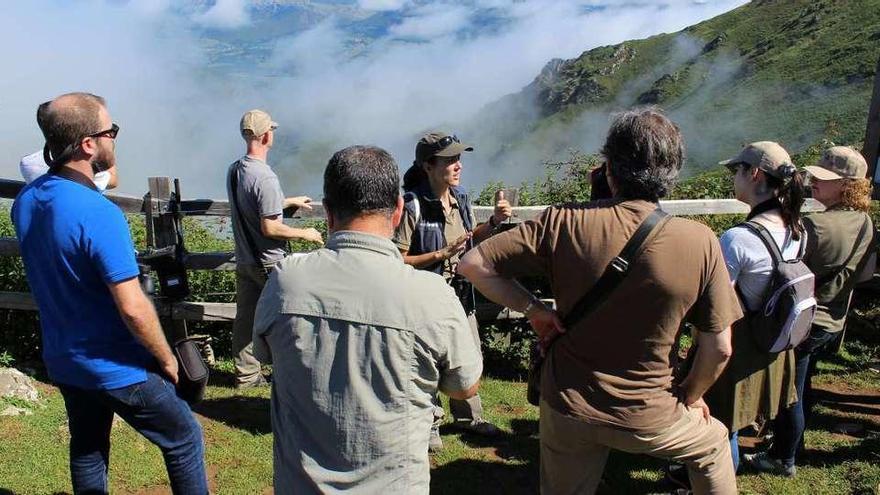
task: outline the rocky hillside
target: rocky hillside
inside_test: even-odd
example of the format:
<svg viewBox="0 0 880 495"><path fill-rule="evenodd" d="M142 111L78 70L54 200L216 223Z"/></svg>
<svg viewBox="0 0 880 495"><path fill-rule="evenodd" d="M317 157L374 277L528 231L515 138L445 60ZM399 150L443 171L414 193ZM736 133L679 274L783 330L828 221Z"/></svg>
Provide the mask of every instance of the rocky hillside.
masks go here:
<svg viewBox="0 0 880 495"><path fill-rule="evenodd" d="M880 55L880 0L759 0L681 31L589 50L573 60L551 60L529 86L484 108L472 128L477 142L488 143L495 164L506 166L522 160L560 157L569 147L594 152L608 124L608 113L637 105L660 105L680 124L689 142L691 173L735 152L743 142L765 139L778 140L795 152L825 137L841 143L859 143L863 138L874 75Z"/></svg>

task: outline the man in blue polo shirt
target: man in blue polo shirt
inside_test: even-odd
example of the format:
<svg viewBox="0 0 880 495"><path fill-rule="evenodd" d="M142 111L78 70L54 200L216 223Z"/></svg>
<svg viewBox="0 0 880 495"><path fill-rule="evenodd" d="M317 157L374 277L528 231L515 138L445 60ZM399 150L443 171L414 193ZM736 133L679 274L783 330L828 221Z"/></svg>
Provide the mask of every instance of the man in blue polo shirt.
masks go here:
<svg viewBox="0 0 880 495"><path fill-rule="evenodd" d="M177 362L166 341L153 306L141 289L128 225L121 211L96 190L93 174L115 168L115 139L119 129L111 120L103 99L87 93L71 93L42 104L38 110L38 122L46 140L50 171L24 188L13 203L12 215L29 284L39 309L43 341L43 357L50 377L59 387L66 403L70 433L70 467L74 493L108 493L107 478L111 429L114 412L162 450L174 494L207 494L201 429L186 403L176 396Z"/></svg>

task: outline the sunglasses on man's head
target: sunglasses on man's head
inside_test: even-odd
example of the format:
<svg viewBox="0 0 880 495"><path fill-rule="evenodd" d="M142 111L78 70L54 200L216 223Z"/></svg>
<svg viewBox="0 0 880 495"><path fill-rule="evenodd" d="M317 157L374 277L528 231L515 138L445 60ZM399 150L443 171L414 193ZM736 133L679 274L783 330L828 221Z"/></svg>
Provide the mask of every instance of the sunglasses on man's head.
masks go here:
<svg viewBox="0 0 880 495"><path fill-rule="evenodd" d="M116 139L120 129L116 123L113 123L111 128L88 135L84 137L96 138L101 137L107 137L111 139Z"/></svg>

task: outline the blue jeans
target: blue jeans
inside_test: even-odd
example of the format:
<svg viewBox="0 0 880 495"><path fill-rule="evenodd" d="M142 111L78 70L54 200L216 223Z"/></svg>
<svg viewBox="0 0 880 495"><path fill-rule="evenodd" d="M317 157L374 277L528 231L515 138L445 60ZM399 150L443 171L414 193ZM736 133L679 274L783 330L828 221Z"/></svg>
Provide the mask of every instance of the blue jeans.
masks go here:
<svg viewBox="0 0 880 495"><path fill-rule="evenodd" d="M798 402L778 414L774 422L774 437L773 444L769 452L770 456L781 461L786 467L794 466L796 453L803 444L803 438L805 426L811 415L813 402L811 381L815 371L819 353L824 350L838 337L839 333L830 333L824 330L814 327L808 338L795 349L796 364L795 383L798 398Z"/></svg>
<svg viewBox="0 0 880 495"><path fill-rule="evenodd" d="M738 443L738 431L730 433L730 446L734 469L734 473L738 473L738 468L740 464L740 453Z"/></svg>
<svg viewBox="0 0 880 495"><path fill-rule="evenodd" d="M70 468L74 494L106 494L109 490L107 479L111 429L114 412L137 431L161 449L174 494L203 495L208 493L204 462L204 449L201 429L187 404L177 396L173 385L158 374L148 372L144 382L113 390L89 390L67 385L59 385L68 414L70 435Z"/></svg>

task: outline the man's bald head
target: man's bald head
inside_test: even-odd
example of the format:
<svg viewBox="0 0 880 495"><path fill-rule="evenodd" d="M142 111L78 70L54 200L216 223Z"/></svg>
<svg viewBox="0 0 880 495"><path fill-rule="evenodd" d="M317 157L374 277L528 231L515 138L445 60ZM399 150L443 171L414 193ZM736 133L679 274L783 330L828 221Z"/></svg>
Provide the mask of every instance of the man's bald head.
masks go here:
<svg viewBox="0 0 880 495"><path fill-rule="evenodd" d="M62 95L51 101L41 104L37 110L37 122L45 138L53 158L58 158L68 147L77 145L82 138L102 130L100 116L101 110L106 108L105 99L89 93L76 92Z"/></svg>

